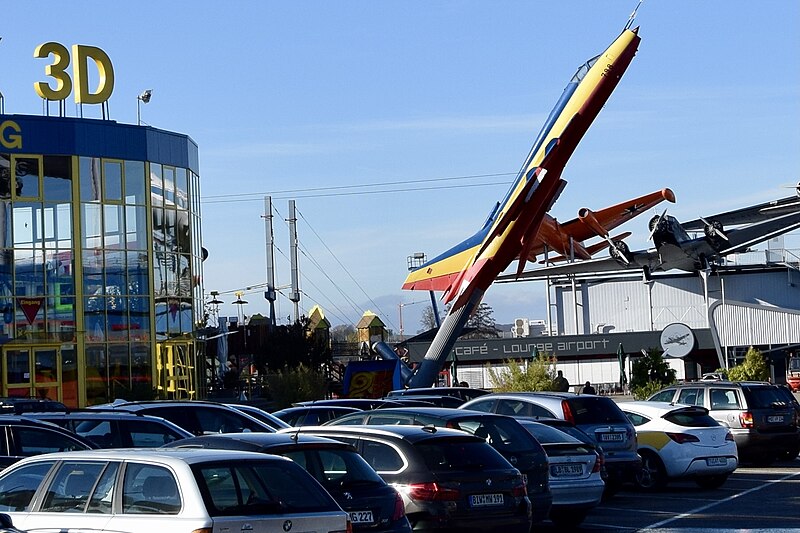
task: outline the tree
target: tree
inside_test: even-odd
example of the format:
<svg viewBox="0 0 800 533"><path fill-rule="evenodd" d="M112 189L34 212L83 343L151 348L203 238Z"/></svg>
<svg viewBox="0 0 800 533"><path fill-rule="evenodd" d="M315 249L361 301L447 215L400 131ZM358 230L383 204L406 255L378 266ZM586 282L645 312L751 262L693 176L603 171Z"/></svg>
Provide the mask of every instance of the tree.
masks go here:
<svg viewBox="0 0 800 533"><path fill-rule="evenodd" d="M541 354L531 360L530 359L525 367L516 360L505 360L506 369L494 369L488 364L489 377L495 392L551 391L556 391L554 381L556 376L555 359L545 354Z"/></svg>
<svg viewBox="0 0 800 533"><path fill-rule="evenodd" d="M433 307L429 305L423 309L421 318L420 323L423 328L417 332L420 333L434 329L437 327L436 318Z"/></svg>
<svg viewBox="0 0 800 533"><path fill-rule="evenodd" d="M487 303L481 303L473 314L468 320L466 326L468 328L472 328L474 330L462 337L468 339L495 338L500 336L498 331L495 326L495 320L493 317L493 309Z"/></svg>
<svg viewBox="0 0 800 533"><path fill-rule="evenodd" d="M637 400L641 399L645 399L665 386L676 382L676 371L670 367L663 358L663 352L655 348L650 348L644 356L635 360L632 365L630 384L632 394Z"/></svg>
<svg viewBox="0 0 800 533"><path fill-rule="evenodd" d="M744 361L728 370L728 378L732 381L767 381L770 376L769 365L763 356L760 351L751 346L746 353Z"/></svg>
<svg viewBox="0 0 800 533"><path fill-rule="evenodd" d="M350 324L335 325L331 330L331 340L334 342L358 342L357 337L357 332L354 326Z"/></svg>

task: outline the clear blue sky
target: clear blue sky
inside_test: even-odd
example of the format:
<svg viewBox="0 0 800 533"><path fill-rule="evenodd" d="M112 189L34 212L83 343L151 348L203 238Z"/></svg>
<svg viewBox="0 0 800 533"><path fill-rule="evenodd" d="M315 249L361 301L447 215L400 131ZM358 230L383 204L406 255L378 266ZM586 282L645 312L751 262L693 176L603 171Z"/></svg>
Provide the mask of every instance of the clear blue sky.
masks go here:
<svg viewBox="0 0 800 533"><path fill-rule="evenodd" d="M545 117L579 64L603 50L618 35L635 5L634 1L476 1L148 2L5 2L0 33L0 84L7 114L42 114L42 103L32 88L51 61L33 58L34 47L47 41L98 46L111 56L117 83L109 104L112 120L136 123L136 94L153 88L152 102L142 107L142 120L155 127L189 134L199 145L203 197L203 241L210 254L204 273L205 290L231 291L265 282L263 197L271 193L277 208L278 286L289 284L287 203L295 197L300 217L302 309L320 303L333 324L356 322L366 308L379 313L391 328L399 329L398 303L405 303L403 317L406 334L416 332L428 293L402 292L407 256L418 251L434 256L474 232L513 179ZM636 59L565 169L568 186L550 214L566 222L582 206L598 208L669 185L679 200L669 211L684 220L791 194L782 186L800 181L800 1L647 0L638 12L642 41ZM545 318L543 284L492 286L485 297L499 323L509 323L516 317ZM628 224L631 248L645 247L647 214ZM267 311L261 288L246 295L245 314ZM278 305L283 323L293 308L283 296ZM84 106L84 116L99 117L98 106ZM222 313L236 315L234 307L225 304Z"/></svg>

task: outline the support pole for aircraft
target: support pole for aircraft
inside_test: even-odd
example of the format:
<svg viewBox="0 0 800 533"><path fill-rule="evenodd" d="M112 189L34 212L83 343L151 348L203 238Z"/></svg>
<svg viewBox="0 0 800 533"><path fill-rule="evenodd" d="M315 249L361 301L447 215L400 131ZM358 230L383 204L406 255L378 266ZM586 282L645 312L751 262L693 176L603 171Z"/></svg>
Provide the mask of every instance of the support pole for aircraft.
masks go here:
<svg viewBox="0 0 800 533"><path fill-rule="evenodd" d="M296 209L294 200L289 200L289 218L287 221L289 225L291 273L291 293L289 298L294 304L294 318L295 322L299 322L299 303L300 299L299 282L298 251L298 246L296 224Z"/></svg>
<svg viewBox="0 0 800 533"><path fill-rule="evenodd" d="M268 301L269 309L269 317L268 324L270 331L276 326L275 307L276 296L275 283L274 244L272 205L271 196L265 196L264 200L265 204L265 213L263 217L265 221L266 245L266 269L267 285L265 293L265 297Z"/></svg>
<svg viewBox="0 0 800 533"><path fill-rule="evenodd" d="M372 348L383 360L394 361L399 360L400 364L401 380L403 384L407 383L411 378L414 373L388 344L383 341L380 341L373 344Z"/></svg>

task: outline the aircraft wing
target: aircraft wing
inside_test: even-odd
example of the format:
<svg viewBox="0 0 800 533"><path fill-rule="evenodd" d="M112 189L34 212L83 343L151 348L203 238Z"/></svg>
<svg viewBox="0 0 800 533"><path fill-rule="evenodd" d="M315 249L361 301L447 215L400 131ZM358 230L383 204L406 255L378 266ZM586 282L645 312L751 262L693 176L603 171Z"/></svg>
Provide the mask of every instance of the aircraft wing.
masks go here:
<svg viewBox="0 0 800 533"><path fill-rule="evenodd" d="M800 228L800 210L792 213L787 214L749 225L742 228L729 230L724 233L729 240L721 242L724 249L719 250L718 254L722 256L732 253L745 251L748 247Z"/></svg>
<svg viewBox="0 0 800 533"><path fill-rule="evenodd" d="M795 211L800 211L800 199L796 196L792 196L752 206L710 216L703 218L710 223L718 222L724 226L735 225L750 224L766 220L791 213ZM698 231L703 229L706 225L701 218L680 224L688 231Z"/></svg>
<svg viewBox="0 0 800 533"><path fill-rule="evenodd" d="M642 269L657 270L661 265L661 257L656 249L629 252L630 264L625 266L616 260L610 257L590 259L552 266L533 269L525 272L518 276L514 274L504 274L497 277L497 282L511 282L519 280L543 280L547 278L575 274L588 274L623 271Z"/></svg>
<svg viewBox="0 0 800 533"><path fill-rule="evenodd" d="M574 241L583 241L593 237L607 235L609 231L628 221L663 201L675 202L675 195L670 189L667 188L636 198L596 211L585 208L579 209L579 217L561 224L561 229L568 237L572 237ZM602 233L597 232L604 229Z"/></svg>

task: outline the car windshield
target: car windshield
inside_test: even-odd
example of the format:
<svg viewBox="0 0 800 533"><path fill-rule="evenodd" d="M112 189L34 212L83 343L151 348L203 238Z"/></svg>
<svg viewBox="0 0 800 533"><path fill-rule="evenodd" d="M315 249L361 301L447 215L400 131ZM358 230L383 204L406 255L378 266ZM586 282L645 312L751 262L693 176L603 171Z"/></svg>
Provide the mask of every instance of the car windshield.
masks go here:
<svg viewBox="0 0 800 533"><path fill-rule="evenodd" d="M472 471L492 469L507 469L511 466L501 455L490 446L482 442L477 442L473 440L455 439L433 439L416 444L415 447L421 454L427 467L434 472L467 471Z"/></svg>
<svg viewBox="0 0 800 533"><path fill-rule="evenodd" d="M630 424L629 420L619 408L611 399L607 398L587 396L582 396L566 400L572 413L574 425L586 424L613 423L621 423Z"/></svg>
<svg viewBox="0 0 800 533"><path fill-rule="evenodd" d="M295 451L281 452L282 455L291 459L306 470L328 490L346 490L350 487L358 485L382 485L385 483L360 455L354 451L345 449L324 449L312 448Z"/></svg>
<svg viewBox="0 0 800 533"><path fill-rule="evenodd" d="M452 422L447 425L456 429L468 432L484 439L494 448L504 454L511 453L523 453L532 451L538 447L535 442L525 430L515 420L501 417L483 418L478 417L473 419L463 419Z"/></svg>
<svg viewBox="0 0 800 533"><path fill-rule="evenodd" d="M712 418L705 409L698 409L682 409L670 412L663 416L664 419L677 425L685 427L709 427L720 426L719 422Z"/></svg>
<svg viewBox="0 0 800 533"><path fill-rule="evenodd" d="M198 464L193 466L193 471L210 516L263 515L290 513L337 511L339 507L326 491L319 486L307 472L291 461L250 461Z"/></svg>
<svg viewBox="0 0 800 533"><path fill-rule="evenodd" d="M524 424L525 429L535 437L541 444L550 443L567 443L581 444L582 442L576 438L558 429L541 424Z"/></svg>

